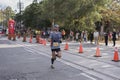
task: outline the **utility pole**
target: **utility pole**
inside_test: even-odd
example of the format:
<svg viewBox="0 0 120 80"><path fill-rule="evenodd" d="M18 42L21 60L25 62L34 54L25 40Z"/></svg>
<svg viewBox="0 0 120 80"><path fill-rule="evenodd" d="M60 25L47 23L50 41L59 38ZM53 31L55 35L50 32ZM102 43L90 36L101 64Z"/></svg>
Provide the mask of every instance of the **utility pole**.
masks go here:
<svg viewBox="0 0 120 80"><path fill-rule="evenodd" d="M21 19L22 13L22 9L24 8L24 4L20 1L22 0L19 0L19 2L17 4L19 11L20 20L19 21L19 28L22 28L22 17Z"/></svg>
<svg viewBox="0 0 120 80"><path fill-rule="evenodd" d="M55 1L53 0L53 16L52 27L54 27L55 23L55 18L54 20L55 15L54 17L55 13Z"/></svg>
<svg viewBox="0 0 120 80"><path fill-rule="evenodd" d="M20 20L20 29L21 27L21 0L19 0L19 8Z"/></svg>

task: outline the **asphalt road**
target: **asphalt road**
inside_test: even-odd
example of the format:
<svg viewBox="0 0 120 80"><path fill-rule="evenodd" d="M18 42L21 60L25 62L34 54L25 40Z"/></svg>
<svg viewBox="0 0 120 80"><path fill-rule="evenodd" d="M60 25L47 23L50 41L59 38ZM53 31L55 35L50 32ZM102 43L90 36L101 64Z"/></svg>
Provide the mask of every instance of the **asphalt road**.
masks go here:
<svg viewBox="0 0 120 80"><path fill-rule="evenodd" d="M2 38L0 38L0 80L120 80L120 75L119 77L120 71L120 62L117 62L111 61L113 57L114 49L115 48L110 46L106 46L100 45L100 47L101 57L94 57L96 50L96 45L91 44L87 43L83 43L83 53L78 53L79 45L79 43L73 42L69 42L69 50L65 51L64 48L65 42L63 42L61 46L62 48L62 58L57 60L55 63L55 69L51 69L50 67L50 63L51 53L49 43L45 47L44 45L35 43L34 39L33 42L33 43L26 42L22 42L22 39L16 40L18 41L11 41L6 39L8 38L4 37Z"/></svg>

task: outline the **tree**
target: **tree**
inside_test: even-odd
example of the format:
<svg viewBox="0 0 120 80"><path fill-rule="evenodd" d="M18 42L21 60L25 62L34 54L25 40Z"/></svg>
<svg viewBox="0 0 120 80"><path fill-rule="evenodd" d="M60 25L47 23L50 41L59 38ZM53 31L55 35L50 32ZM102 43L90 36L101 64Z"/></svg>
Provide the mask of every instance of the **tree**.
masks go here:
<svg viewBox="0 0 120 80"><path fill-rule="evenodd" d="M37 3L37 0L33 0L33 3Z"/></svg>
<svg viewBox="0 0 120 80"><path fill-rule="evenodd" d="M5 9L0 11L0 15L2 18L1 22L2 21L3 21L3 25L7 27L9 25L7 24L9 19L12 18L14 18L15 14L15 13L10 6L7 6Z"/></svg>
<svg viewBox="0 0 120 80"><path fill-rule="evenodd" d="M120 31L119 27L120 23L120 18L119 20L120 14L120 4L116 1L118 0L111 0L106 6L106 8L101 8L100 13L102 16L102 21L104 25L104 31L112 30L114 28L118 28Z"/></svg>
<svg viewBox="0 0 120 80"><path fill-rule="evenodd" d="M98 1L94 0L45 0L44 3L43 7L44 11L44 14L48 15L45 17L48 17L51 21L51 23L53 18L57 24L58 23L62 26L67 26L67 28L72 29L77 28L75 29L80 29L84 30L85 29L90 29L87 27L93 27L94 25L94 23L97 19L97 21L100 20L101 20L101 15L99 13L99 7L104 6L105 8L105 4L109 1L107 0L98 0L100 1L96 0Z"/></svg>
<svg viewBox="0 0 120 80"><path fill-rule="evenodd" d="M52 25L53 20L56 23L54 24L58 24L64 28L68 29L79 30L91 30L95 29L95 22L102 22L102 25L105 25L106 20L108 22L109 20L113 22L114 21L118 18L115 19L114 15L118 16L120 10L116 10L115 9L114 14L111 14L112 9L109 9L108 5L110 5L112 0L44 0L39 3L33 3L28 6L25 10L23 16L23 21L26 27L33 26L35 27L40 26L45 26L46 22L50 22L48 26ZM117 19L119 20L119 18ZM119 21L117 22L119 23Z"/></svg>
<svg viewBox="0 0 120 80"><path fill-rule="evenodd" d="M49 20L45 19L41 16L42 12L42 8L41 10L42 4L41 6L42 2L39 3L33 3L28 6L27 7L24 12L23 15L23 23L26 27L39 28L40 29L41 28L50 26L50 24Z"/></svg>

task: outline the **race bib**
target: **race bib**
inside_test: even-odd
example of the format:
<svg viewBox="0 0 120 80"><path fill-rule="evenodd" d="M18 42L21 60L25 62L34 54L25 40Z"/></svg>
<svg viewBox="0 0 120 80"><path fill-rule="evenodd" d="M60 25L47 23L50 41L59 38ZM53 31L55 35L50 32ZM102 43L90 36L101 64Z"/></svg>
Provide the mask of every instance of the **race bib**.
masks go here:
<svg viewBox="0 0 120 80"><path fill-rule="evenodd" d="M59 46L59 43L57 42L53 42L53 46L55 47Z"/></svg>

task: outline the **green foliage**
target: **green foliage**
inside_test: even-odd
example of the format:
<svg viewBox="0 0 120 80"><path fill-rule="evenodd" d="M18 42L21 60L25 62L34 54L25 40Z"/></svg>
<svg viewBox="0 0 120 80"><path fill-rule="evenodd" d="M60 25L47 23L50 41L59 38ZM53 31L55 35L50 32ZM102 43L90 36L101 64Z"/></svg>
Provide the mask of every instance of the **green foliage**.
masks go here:
<svg viewBox="0 0 120 80"><path fill-rule="evenodd" d="M25 10L23 14L23 22L26 27L38 28L39 29L45 27L49 27L50 25L50 24L49 20L42 18L41 13L42 15L42 11L43 12L41 8L42 8L42 7L41 3L32 3L32 4L28 6Z"/></svg>
<svg viewBox="0 0 120 80"><path fill-rule="evenodd" d="M53 19L55 23L55 24L59 24L62 28L68 29L79 30L91 30L95 29L95 24L93 24L97 21L101 21L101 19L103 23L104 21L109 20L118 24L119 22L120 24L119 18L116 17L119 16L120 13L118 9L120 9L118 5L117 8L117 10L113 11L114 10L110 8L111 4L113 7L113 1L111 0L43 0L39 3L33 3L28 6L25 10L23 14L23 21L25 25L25 26L29 27L33 27L37 28L38 26L42 26L46 27L48 26L52 26ZM115 8L113 9L116 9L116 4L114 4Z"/></svg>
<svg viewBox="0 0 120 80"><path fill-rule="evenodd" d="M0 11L0 22L2 22L2 23L6 28L8 25L8 21L10 18L14 18L15 14L15 13L9 5L8 7L7 7L3 10Z"/></svg>

